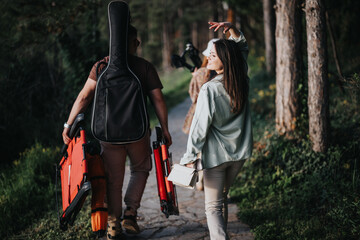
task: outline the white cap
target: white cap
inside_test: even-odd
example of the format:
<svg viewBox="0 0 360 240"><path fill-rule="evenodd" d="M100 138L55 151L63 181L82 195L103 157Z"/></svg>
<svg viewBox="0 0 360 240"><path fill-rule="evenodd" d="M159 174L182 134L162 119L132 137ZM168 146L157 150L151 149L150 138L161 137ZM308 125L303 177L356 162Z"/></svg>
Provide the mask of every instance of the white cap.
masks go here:
<svg viewBox="0 0 360 240"><path fill-rule="evenodd" d="M213 38L215 39L211 39L208 43L207 48L201 53L205 56L208 57L210 54L210 50L212 46L215 41L220 40L217 38Z"/></svg>

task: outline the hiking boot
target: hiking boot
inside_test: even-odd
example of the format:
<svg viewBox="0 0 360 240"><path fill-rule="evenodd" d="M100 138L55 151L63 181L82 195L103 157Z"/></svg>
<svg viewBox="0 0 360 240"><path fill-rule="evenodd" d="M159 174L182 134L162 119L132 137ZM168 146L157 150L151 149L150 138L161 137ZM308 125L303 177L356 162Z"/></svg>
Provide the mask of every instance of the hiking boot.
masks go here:
<svg viewBox="0 0 360 240"><path fill-rule="evenodd" d="M137 223L136 217L137 219L136 211L135 211L128 207L125 211L124 214L122 224L127 234L136 234L140 233L140 229Z"/></svg>
<svg viewBox="0 0 360 240"><path fill-rule="evenodd" d="M126 237L122 231L122 229L119 221L108 221L107 232L107 240L126 240Z"/></svg>

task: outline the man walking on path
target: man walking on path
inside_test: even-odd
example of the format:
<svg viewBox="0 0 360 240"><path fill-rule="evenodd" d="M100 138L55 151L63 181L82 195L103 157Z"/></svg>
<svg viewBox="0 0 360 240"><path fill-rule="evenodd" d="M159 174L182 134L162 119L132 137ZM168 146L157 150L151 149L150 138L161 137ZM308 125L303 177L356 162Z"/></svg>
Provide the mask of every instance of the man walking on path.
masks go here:
<svg viewBox="0 0 360 240"><path fill-rule="evenodd" d="M101 146L101 153L104 163L106 177L108 212L108 220L107 239L124 239L125 237L121 230L123 226L128 234L136 234L140 232L137 222L137 213L149 173L152 167L150 141L150 132L145 137L138 141L133 143L117 145L105 142L100 142ZM128 62L130 68L140 80L144 93L149 96L153 105L163 131L163 134L169 146L172 142L170 134L168 130L167 110L161 90L162 85L155 69L152 64L144 59L135 56L136 50L140 43L137 38L137 31L133 26L129 25L128 36ZM94 96L97 82L96 73L98 63L94 64L87 81L78 96L73 106L68 119L64 126L63 135L63 140L66 145L70 142L69 133L69 129L75 118L78 114L84 112L87 107L91 103ZM131 173L124 200L126 207L123 215L122 202L122 190L125 171L125 163L127 154L130 159L130 169ZM105 57L102 61L108 62L110 57Z"/></svg>

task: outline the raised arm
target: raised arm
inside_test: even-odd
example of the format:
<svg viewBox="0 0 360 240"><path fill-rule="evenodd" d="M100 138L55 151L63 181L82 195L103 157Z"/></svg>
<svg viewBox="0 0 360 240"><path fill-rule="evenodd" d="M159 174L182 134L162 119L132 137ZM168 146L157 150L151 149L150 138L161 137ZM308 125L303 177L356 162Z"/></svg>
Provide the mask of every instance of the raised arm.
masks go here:
<svg viewBox="0 0 360 240"><path fill-rule="evenodd" d="M219 30L221 28L223 28L223 33L229 32L231 36L228 38L231 40L233 40L238 43L238 45L243 56L246 61L248 56L249 50L248 45L246 40L242 32L237 29L236 26L229 22L209 22L210 27L208 28L210 29L214 29L215 32Z"/></svg>
<svg viewBox="0 0 360 240"><path fill-rule="evenodd" d="M232 23L228 22L209 22L210 27L208 28L210 29L214 29L215 32L219 30L221 28L223 28L223 32L224 34L229 31L230 35L234 38L239 38L241 34L241 32L237 29L236 28Z"/></svg>

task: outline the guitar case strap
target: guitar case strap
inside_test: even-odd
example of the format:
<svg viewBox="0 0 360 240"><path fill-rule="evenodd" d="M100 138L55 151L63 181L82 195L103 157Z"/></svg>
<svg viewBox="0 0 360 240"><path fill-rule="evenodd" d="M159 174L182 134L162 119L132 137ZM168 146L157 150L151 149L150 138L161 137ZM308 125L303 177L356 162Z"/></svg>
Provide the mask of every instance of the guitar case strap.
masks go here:
<svg viewBox="0 0 360 240"><path fill-rule="evenodd" d="M130 16L129 8L127 3L123 1L111 1L108 6L108 15L110 35L109 57L109 61L105 69L98 78L95 92L92 116L91 130L95 138L101 141L117 144L131 143L139 140L145 136L149 126L148 118L144 96L140 81L128 66L128 31Z"/></svg>

